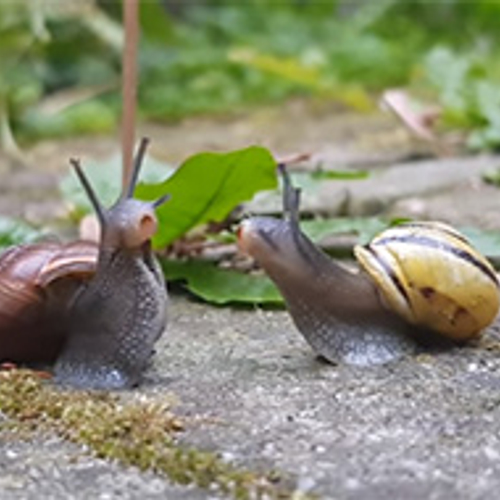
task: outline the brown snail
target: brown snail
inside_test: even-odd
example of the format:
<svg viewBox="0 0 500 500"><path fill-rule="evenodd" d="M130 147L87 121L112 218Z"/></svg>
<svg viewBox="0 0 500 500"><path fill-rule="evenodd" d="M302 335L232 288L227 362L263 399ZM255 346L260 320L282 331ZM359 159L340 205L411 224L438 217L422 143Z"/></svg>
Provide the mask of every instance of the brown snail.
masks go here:
<svg viewBox="0 0 500 500"><path fill-rule="evenodd" d="M94 208L101 226L101 238L99 244L81 241L64 244L43 243L9 248L0 259L0 361L20 363L54 362L55 380L63 384L78 387L108 389L129 387L137 384L153 353L153 346L166 327L167 292L162 272L151 250L151 238L158 228L154 209L168 199L164 197L153 203L132 199L147 141L143 139L135 160L132 178L116 203L109 210L102 207L81 168L78 161L72 160L73 167Z"/></svg>
<svg viewBox="0 0 500 500"><path fill-rule="evenodd" d="M433 338L428 332L435 332L453 341L462 341L475 337L496 318L500 304L499 283L492 266L460 233L443 223L427 222L403 224L384 231L365 246L357 246L354 252L364 272L351 272L334 261L313 244L299 229L299 190L292 187L285 168L280 166L284 182L284 220L267 217L254 217L243 221L238 232L240 248L255 259L275 283L281 292L296 326L317 354L332 362L344 361L351 364L364 365L385 363L417 349L421 343Z"/></svg>

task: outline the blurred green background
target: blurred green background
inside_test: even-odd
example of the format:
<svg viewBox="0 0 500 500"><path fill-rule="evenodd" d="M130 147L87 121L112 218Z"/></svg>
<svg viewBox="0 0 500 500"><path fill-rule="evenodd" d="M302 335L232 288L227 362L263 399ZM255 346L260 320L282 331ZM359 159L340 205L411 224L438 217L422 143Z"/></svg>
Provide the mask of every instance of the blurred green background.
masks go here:
<svg viewBox="0 0 500 500"><path fill-rule="evenodd" d="M349 109L366 112L375 108L379 93L385 88L401 86L443 108L443 124L469 132L469 145L474 148L494 148L500 145L500 68L498 37L500 32L500 2L483 0L468 1L340 0L309 1L305 0L189 1L150 0L141 2L140 86L138 95L141 120L174 121L189 115L239 112L254 106L281 102L292 98L335 101ZM120 112L120 72L123 37L120 2L80 0L0 2L0 132L3 146L7 147L14 139L22 144L47 136L56 137L85 133L105 133L116 129Z"/></svg>

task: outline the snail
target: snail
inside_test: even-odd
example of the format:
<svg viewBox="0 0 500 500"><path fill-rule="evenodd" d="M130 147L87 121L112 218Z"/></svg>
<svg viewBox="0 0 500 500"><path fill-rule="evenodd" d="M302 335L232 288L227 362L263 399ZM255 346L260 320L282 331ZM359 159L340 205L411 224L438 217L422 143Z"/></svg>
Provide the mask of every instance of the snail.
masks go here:
<svg viewBox="0 0 500 500"><path fill-rule="evenodd" d="M19 363L54 363L55 382L75 387L103 389L127 388L138 384L153 353L153 346L166 327L167 293L162 271L152 252L151 239L157 228L155 209L167 200L165 196L154 202L140 201L132 198L147 143L145 138L141 143L134 162L134 168L129 185L125 187L118 201L109 209L103 208L77 160L71 160L72 166L93 206L101 227L100 244L82 241L63 243L46 242L9 248L0 258L0 361Z"/></svg>
<svg viewBox="0 0 500 500"><path fill-rule="evenodd" d="M318 355L333 363L343 362L356 365L383 364L417 351L422 345L443 342L435 339L443 338L445 344L463 342L479 335L497 316L500 303L499 282L492 266L460 233L446 224L433 222L419 222L403 224L385 230L366 245L355 247L354 251L361 268L355 273L338 264L312 243L300 229L299 220L300 190L293 187L285 167L279 165L283 181L283 220L267 217L252 217L242 221L238 230L238 243L241 250L253 257L275 283L282 294L295 325Z"/></svg>

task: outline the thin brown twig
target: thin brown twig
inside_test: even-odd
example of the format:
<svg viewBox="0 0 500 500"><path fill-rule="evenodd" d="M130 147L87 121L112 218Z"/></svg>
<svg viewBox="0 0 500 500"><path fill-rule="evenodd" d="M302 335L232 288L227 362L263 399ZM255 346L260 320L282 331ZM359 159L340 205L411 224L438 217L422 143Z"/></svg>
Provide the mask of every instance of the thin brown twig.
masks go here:
<svg viewBox="0 0 500 500"><path fill-rule="evenodd" d="M312 158L312 153L308 152L303 152L301 153L296 153L292 154L282 157L278 158L277 161L278 164L282 164L287 166L308 161Z"/></svg>
<svg viewBox="0 0 500 500"><path fill-rule="evenodd" d="M139 36L139 26L138 17L139 11L138 0L124 0L123 5L123 11L125 35L124 47L122 61L122 91L123 101L122 124L122 185L124 190L128 186L132 172L135 135L136 110L137 88L137 48Z"/></svg>

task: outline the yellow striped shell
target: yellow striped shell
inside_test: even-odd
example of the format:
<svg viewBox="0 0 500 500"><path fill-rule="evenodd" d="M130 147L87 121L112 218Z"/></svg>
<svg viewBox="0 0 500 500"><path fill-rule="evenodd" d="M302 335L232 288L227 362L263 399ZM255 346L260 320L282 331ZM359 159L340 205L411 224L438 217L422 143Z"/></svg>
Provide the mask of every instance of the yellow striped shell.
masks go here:
<svg viewBox="0 0 500 500"><path fill-rule="evenodd" d="M431 222L414 222L389 228L377 236L368 245L355 247L354 252L362 267L377 284L386 305L411 323L424 326L456 340L465 340L475 336L495 319L500 306L499 283L494 270L488 261L472 247L465 237L446 224Z"/></svg>

